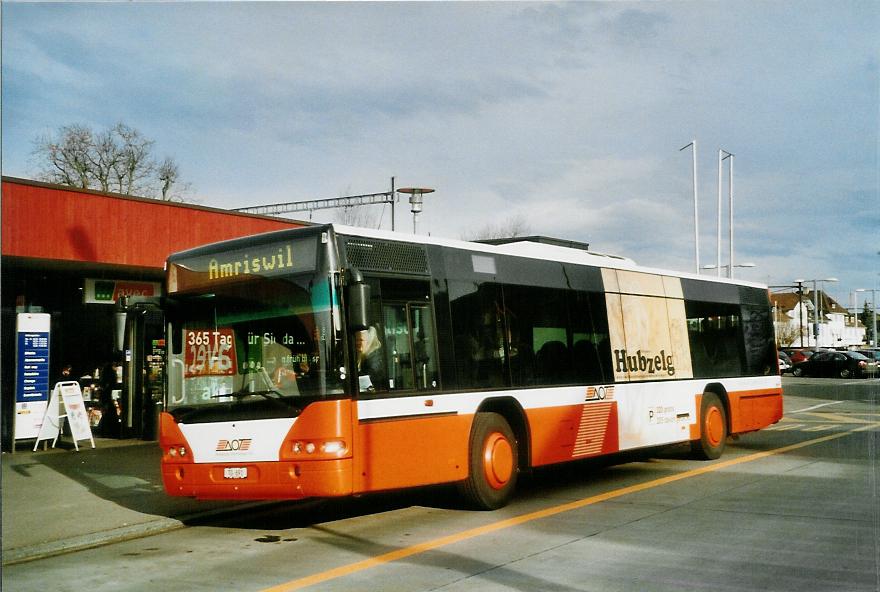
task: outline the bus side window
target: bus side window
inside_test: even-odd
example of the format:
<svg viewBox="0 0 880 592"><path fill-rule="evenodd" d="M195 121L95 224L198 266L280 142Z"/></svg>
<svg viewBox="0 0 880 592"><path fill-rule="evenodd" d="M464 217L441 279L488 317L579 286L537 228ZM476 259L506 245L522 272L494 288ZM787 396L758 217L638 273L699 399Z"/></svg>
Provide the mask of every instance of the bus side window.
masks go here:
<svg viewBox="0 0 880 592"><path fill-rule="evenodd" d="M744 351L742 343L740 308L734 304L686 301L685 306L694 377L701 378L716 376L743 376Z"/></svg>
<svg viewBox="0 0 880 592"><path fill-rule="evenodd" d="M458 383L465 388L482 388L499 387L504 385L504 354L502 298L499 286L491 283L475 284L471 282L449 281L450 299Z"/></svg>
<svg viewBox="0 0 880 592"><path fill-rule="evenodd" d="M504 285L504 301L510 341L510 355L509 364L513 386L569 384L572 380L573 372L571 356L571 333L566 301L566 290L516 285Z"/></svg>
<svg viewBox="0 0 880 592"><path fill-rule="evenodd" d="M574 371L576 380L590 384L613 381L613 370L611 366L611 359L609 333L605 300L603 294L587 292L572 292L569 299L572 323L574 329L572 354Z"/></svg>

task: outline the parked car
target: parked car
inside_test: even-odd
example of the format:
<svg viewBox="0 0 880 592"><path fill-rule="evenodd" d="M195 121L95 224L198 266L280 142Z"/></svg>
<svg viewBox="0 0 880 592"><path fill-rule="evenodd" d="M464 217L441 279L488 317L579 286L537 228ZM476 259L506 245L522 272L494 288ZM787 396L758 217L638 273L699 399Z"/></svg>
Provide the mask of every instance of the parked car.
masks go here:
<svg viewBox="0 0 880 592"><path fill-rule="evenodd" d="M793 365L806 360L810 358L815 352L812 348L787 348L783 350L790 358ZM819 350L823 352L828 350Z"/></svg>
<svg viewBox="0 0 880 592"><path fill-rule="evenodd" d="M864 355L869 358L873 359L880 362L880 349L860 349L855 351Z"/></svg>
<svg viewBox="0 0 880 592"><path fill-rule="evenodd" d="M795 364L792 370L793 376L838 377L842 378L861 377L876 374L878 363L857 352L849 351L824 351L817 353L806 360Z"/></svg>
<svg viewBox="0 0 880 592"><path fill-rule="evenodd" d="M880 372L880 350L876 349L862 349L857 351L871 360L878 364L878 372Z"/></svg>
<svg viewBox="0 0 880 592"><path fill-rule="evenodd" d="M791 372L792 367L792 363L790 357L783 351L778 351L778 357L779 369L781 373Z"/></svg>

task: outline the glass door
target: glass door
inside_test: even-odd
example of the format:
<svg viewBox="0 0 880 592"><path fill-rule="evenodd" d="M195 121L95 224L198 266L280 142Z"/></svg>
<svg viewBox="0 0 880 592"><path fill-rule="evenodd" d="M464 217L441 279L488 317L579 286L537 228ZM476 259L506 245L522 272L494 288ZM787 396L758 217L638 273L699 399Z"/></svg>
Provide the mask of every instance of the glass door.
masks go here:
<svg viewBox="0 0 880 592"><path fill-rule="evenodd" d="M428 303L384 303L383 308L383 316L386 359L390 390L431 390L439 387L435 334L432 314Z"/></svg>

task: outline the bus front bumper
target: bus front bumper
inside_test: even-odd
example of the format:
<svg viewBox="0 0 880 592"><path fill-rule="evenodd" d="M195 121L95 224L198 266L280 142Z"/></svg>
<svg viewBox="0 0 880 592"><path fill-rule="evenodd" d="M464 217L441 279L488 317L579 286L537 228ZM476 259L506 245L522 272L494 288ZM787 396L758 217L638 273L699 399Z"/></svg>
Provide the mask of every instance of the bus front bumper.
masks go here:
<svg viewBox="0 0 880 592"><path fill-rule="evenodd" d="M162 463L162 476L165 490L169 495L191 497L199 499L255 500L268 499L301 499L313 497L336 497L350 495L352 491L352 459L336 459L296 462L281 461L227 464L201 463Z"/></svg>

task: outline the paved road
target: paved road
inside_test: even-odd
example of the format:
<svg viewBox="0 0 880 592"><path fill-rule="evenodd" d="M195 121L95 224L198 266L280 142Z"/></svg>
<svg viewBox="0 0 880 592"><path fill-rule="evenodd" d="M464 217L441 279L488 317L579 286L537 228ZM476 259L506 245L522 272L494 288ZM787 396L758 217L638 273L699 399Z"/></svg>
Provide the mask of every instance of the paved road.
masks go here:
<svg viewBox="0 0 880 592"><path fill-rule="evenodd" d="M783 387L786 395L801 396L837 400L858 400L875 403L880 403L880 378L860 379L814 378L798 378L788 375L783 375Z"/></svg>
<svg viewBox="0 0 880 592"><path fill-rule="evenodd" d="M215 590L274 591L302 589L328 591L679 591L683 590L880 591L880 514L877 461L880 409L875 401L830 396L818 397L787 396L785 419L771 429L739 438L718 462L690 461L682 448L629 458L623 465L593 461L540 471L524 479L514 503L496 512L463 511L449 490L435 489L338 501L272 504L237 515L212 518L177 531L29 563L9 566L3 571L3 589L19 591L72 590Z"/></svg>

